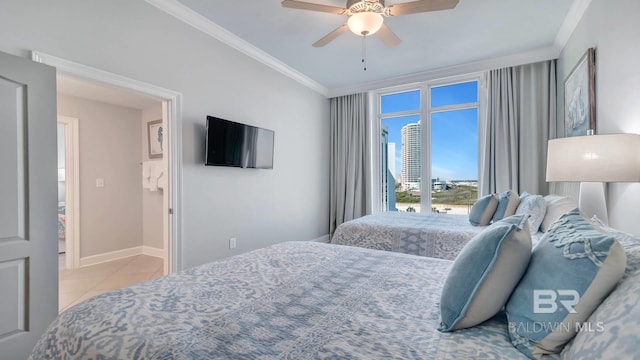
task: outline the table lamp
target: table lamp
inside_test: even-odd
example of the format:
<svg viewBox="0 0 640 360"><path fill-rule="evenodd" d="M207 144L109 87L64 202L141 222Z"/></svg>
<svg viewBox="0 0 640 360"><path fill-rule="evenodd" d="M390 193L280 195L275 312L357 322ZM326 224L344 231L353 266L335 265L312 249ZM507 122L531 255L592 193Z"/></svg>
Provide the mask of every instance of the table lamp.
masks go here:
<svg viewBox="0 0 640 360"><path fill-rule="evenodd" d="M605 193L605 182L640 182L640 134L606 134L569 137L548 140L546 182L580 182L580 190L578 202L580 210L588 216L596 215L599 219L608 224L608 218Z"/></svg>

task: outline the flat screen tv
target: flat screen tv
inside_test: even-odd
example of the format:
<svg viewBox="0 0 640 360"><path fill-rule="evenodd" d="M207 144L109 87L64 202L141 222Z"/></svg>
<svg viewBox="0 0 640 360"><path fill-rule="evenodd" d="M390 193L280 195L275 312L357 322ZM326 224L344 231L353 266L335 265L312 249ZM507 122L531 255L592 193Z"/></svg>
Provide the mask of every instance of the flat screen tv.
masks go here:
<svg viewBox="0 0 640 360"><path fill-rule="evenodd" d="M225 166L245 168L268 169L273 169L274 131L231 121L211 116L207 116L206 131L206 144L205 165L214 166Z"/></svg>

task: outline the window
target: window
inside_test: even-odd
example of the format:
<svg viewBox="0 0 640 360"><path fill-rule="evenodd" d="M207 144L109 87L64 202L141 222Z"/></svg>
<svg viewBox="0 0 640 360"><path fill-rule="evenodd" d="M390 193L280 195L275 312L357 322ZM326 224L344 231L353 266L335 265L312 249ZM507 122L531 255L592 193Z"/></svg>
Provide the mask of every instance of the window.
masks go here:
<svg viewBox="0 0 640 360"><path fill-rule="evenodd" d="M421 109L421 89L385 95L380 97L381 129L381 149L382 207L384 211L420 211L421 147L421 133L420 129Z"/></svg>
<svg viewBox="0 0 640 360"><path fill-rule="evenodd" d="M467 214L478 195L478 164L479 78L475 77L449 82L432 82L394 92L383 92L379 93L380 149L380 204L383 211L428 212Z"/></svg>

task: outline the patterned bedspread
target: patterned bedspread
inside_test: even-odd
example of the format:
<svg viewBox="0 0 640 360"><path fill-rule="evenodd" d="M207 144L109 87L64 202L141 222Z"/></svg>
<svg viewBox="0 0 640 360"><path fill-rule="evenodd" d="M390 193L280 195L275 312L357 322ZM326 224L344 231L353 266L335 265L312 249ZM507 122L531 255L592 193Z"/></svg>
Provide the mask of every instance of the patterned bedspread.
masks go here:
<svg viewBox="0 0 640 360"><path fill-rule="evenodd" d="M390 212L369 215L343 223L336 230L330 242L337 244L355 246L388 251L453 260L468 241L487 227L485 226L471 226L466 215L430 214Z"/></svg>
<svg viewBox="0 0 640 360"><path fill-rule="evenodd" d="M277 245L197 267L172 275L98 296L75 306L61 314L52 324L34 348L31 359L366 359L516 359L524 357L509 343L505 319L495 318L477 327L452 333L438 333L440 291L450 264L444 260L313 242L291 242Z"/></svg>

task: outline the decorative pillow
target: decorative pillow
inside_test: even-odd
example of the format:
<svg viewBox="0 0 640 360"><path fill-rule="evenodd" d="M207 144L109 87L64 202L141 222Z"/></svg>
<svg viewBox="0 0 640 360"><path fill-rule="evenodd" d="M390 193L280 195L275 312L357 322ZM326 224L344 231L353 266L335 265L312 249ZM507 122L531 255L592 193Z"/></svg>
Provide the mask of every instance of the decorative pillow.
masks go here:
<svg viewBox="0 0 640 360"><path fill-rule="evenodd" d="M489 319L501 310L526 269L531 255L531 239L527 221L528 215L518 215L504 219L493 224L469 241L456 258L445 282L441 295L441 322L438 330L445 332L471 327Z"/></svg>
<svg viewBox="0 0 640 360"><path fill-rule="evenodd" d="M548 231L552 224L562 216L565 213L569 211L578 207L576 201L570 198L564 196L556 195L548 195L544 197L546 204L546 212L543 220L540 226L540 231L544 232Z"/></svg>
<svg viewBox="0 0 640 360"><path fill-rule="evenodd" d="M594 312L589 318L589 322L595 327L589 331L582 331L578 333L573 341L566 347L562 354L562 358L571 359L628 359L637 358L640 339L640 332L635 330L640 322L640 239L628 233L608 227L600 222L606 231L620 242L627 256L627 267L623 278L616 288ZM590 219L598 223L600 219Z"/></svg>
<svg viewBox="0 0 640 360"><path fill-rule="evenodd" d="M591 314L612 290L624 274L626 258L623 248L615 238L602 232L595 226L581 215L577 208L564 214L556 221L533 251L529 265L524 275L507 302L506 308L510 337L515 347L530 358L539 357L543 354L558 353L578 332L596 328L597 324L585 322Z"/></svg>
<svg viewBox="0 0 640 360"><path fill-rule="evenodd" d="M482 226L487 225L490 223L498 205L498 201L494 194L490 194L483 197L475 202L470 211L469 218L470 223L475 226Z"/></svg>
<svg viewBox="0 0 640 360"><path fill-rule="evenodd" d="M529 228L532 234L537 233L539 229L544 217L546 213L546 203L542 195L531 195L525 192L520 195L520 202L515 213L516 215L525 214L529 215Z"/></svg>
<svg viewBox="0 0 640 360"><path fill-rule="evenodd" d="M492 221L495 222L504 218L514 215L519 204L520 199L517 193L511 190L509 190L499 195L498 200L499 202L493 217Z"/></svg>

